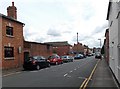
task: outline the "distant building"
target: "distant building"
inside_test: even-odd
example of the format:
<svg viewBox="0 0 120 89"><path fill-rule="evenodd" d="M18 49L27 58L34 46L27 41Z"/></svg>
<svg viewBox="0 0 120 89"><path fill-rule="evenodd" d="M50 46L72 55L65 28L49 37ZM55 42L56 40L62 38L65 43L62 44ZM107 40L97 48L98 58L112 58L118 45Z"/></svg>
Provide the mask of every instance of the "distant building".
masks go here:
<svg viewBox="0 0 120 89"><path fill-rule="evenodd" d="M81 45L83 44L78 42L76 45L75 43L73 47L72 47L74 54L76 54L80 53L85 55L89 55L89 54L93 53L93 49L91 49L87 46L85 45Z"/></svg>
<svg viewBox="0 0 120 89"><path fill-rule="evenodd" d="M72 46L66 41L62 41L60 42L47 42L45 43L49 44L53 46L53 53L58 54L60 56L65 55L69 55L72 49Z"/></svg>
<svg viewBox="0 0 120 89"><path fill-rule="evenodd" d="M93 49L93 53L101 52L101 48L98 48L94 47Z"/></svg>
<svg viewBox="0 0 120 89"><path fill-rule="evenodd" d="M107 17L107 19L109 22L109 65L115 76L119 83L120 83L120 1L116 2L109 2Z"/></svg>
<svg viewBox="0 0 120 89"><path fill-rule="evenodd" d="M2 61L2 69L16 68L17 67L22 66L23 60L23 48L24 50L23 45L23 31L24 23L21 22L17 20L17 9L14 5L14 2L12 2L12 6L9 6L7 9L7 16L2 14L0 14L0 20L2 24L0 24L0 29L1 27L0 34L0 43L1 45L0 50L1 50L0 54L0 58Z"/></svg>
<svg viewBox="0 0 120 89"><path fill-rule="evenodd" d="M78 42L77 44L74 44L73 48L72 48L74 53L76 53L74 54L80 53L84 54L84 45L81 45L83 44Z"/></svg>

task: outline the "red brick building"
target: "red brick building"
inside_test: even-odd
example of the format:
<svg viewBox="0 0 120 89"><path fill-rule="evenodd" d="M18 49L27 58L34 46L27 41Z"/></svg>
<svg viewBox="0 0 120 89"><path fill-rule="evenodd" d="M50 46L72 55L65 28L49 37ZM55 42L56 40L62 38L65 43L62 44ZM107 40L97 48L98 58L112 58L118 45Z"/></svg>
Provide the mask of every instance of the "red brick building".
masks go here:
<svg viewBox="0 0 120 89"><path fill-rule="evenodd" d="M105 33L106 40L105 38L104 43L104 48L105 56L104 56L108 64L109 64L109 29L107 29Z"/></svg>
<svg viewBox="0 0 120 89"><path fill-rule="evenodd" d="M55 53L59 55L60 56L65 55L69 55L72 49L72 46L70 44L69 45L67 41L62 41L64 42L47 42L47 44L49 44L53 46L53 53Z"/></svg>
<svg viewBox="0 0 120 89"><path fill-rule="evenodd" d="M39 55L43 56L47 58L48 56L52 54L53 50L52 52L52 46L48 44L44 43L31 42L25 41L24 42L24 60L28 58L30 56L35 56Z"/></svg>
<svg viewBox="0 0 120 89"><path fill-rule="evenodd" d="M0 14L0 19L2 23L2 25L0 22L1 26L0 24L2 30L1 31L1 37L0 39L2 39L2 41L0 41L0 44L2 44L2 47L0 48L1 52L2 53L0 57L2 60L2 69L6 69L18 67L22 65L23 61L23 29L24 23L21 22L17 20L17 9L14 5L14 2L12 2L12 6L9 6L7 9L7 17L6 15Z"/></svg>
<svg viewBox="0 0 120 89"><path fill-rule="evenodd" d="M72 48L74 53L84 53L84 45L81 45L83 44L78 42L77 44L74 44L73 48Z"/></svg>

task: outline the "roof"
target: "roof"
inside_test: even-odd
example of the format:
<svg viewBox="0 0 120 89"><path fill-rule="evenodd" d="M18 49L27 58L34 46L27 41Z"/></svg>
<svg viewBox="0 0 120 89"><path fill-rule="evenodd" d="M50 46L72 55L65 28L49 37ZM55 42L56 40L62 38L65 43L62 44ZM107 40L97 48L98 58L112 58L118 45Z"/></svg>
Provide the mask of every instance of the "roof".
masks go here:
<svg viewBox="0 0 120 89"><path fill-rule="evenodd" d="M106 20L109 20L110 9L111 5L112 2L109 1L108 9L107 16Z"/></svg>
<svg viewBox="0 0 120 89"><path fill-rule="evenodd" d="M25 24L11 17L4 15L0 13L0 17L2 17L9 20L19 23L25 25Z"/></svg>
<svg viewBox="0 0 120 89"><path fill-rule="evenodd" d="M45 42L45 43L55 46L72 46L67 42L69 41L62 41L60 42Z"/></svg>
<svg viewBox="0 0 120 89"><path fill-rule="evenodd" d="M34 44L38 44L45 45L49 45L50 47L50 44L45 43L33 42L29 41L25 41L23 42Z"/></svg>

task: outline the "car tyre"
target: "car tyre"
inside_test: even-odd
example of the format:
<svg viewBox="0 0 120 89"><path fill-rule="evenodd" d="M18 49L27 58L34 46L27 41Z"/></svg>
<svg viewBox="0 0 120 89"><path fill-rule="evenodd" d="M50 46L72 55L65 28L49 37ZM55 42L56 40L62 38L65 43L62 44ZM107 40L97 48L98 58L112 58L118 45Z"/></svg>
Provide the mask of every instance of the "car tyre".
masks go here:
<svg viewBox="0 0 120 89"><path fill-rule="evenodd" d="M36 67L37 70L40 70L40 66L38 64Z"/></svg>
<svg viewBox="0 0 120 89"><path fill-rule="evenodd" d="M48 67L50 67L51 66L49 62Z"/></svg>

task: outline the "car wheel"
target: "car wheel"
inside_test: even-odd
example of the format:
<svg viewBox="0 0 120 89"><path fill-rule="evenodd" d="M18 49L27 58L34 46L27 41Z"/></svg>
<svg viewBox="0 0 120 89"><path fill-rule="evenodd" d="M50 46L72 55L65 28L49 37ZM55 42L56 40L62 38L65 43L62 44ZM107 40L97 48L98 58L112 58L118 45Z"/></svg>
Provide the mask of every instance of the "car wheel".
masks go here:
<svg viewBox="0 0 120 89"><path fill-rule="evenodd" d="M50 67L51 66L49 62L48 67Z"/></svg>
<svg viewBox="0 0 120 89"><path fill-rule="evenodd" d="M36 67L37 70L40 70L40 66L38 64Z"/></svg>

